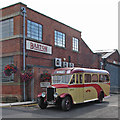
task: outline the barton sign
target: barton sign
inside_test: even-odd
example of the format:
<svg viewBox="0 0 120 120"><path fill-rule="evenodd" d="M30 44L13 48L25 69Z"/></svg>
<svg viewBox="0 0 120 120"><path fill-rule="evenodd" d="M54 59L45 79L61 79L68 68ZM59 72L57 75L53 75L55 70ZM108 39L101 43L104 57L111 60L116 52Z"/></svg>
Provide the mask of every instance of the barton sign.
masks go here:
<svg viewBox="0 0 120 120"><path fill-rule="evenodd" d="M34 51L48 54L52 54L52 46L50 46L39 43L27 40L26 41L26 48L27 50L31 50Z"/></svg>

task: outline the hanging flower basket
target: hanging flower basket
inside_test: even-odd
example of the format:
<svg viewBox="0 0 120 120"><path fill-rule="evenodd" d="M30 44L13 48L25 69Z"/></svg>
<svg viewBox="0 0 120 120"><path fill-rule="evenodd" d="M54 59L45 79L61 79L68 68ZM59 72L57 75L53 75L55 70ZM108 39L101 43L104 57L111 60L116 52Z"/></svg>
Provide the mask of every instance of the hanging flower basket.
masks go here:
<svg viewBox="0 0 120 120"><path fill-rule="evenodd" d="M11 76L13 74L11 73L16 73L17 71L17 67L13 64L9 64L5 66L4 70L4 74L7 76Z"/></svg>
<svg viewBox="0 0 120 120"><path fill-rule="evenodd" d="M41 74L40 79L42 81L49 81L50 83L51 79L51 74L47 73L43 73L45 74Z"/></svg>
<svg viewBox="0 0 120 120"><path fill-rule="evenodd" d="M23 81L27 81L32 79L33 77L33 73L28 71L22 71L20 74L20 76L22 80Z"/></svg>

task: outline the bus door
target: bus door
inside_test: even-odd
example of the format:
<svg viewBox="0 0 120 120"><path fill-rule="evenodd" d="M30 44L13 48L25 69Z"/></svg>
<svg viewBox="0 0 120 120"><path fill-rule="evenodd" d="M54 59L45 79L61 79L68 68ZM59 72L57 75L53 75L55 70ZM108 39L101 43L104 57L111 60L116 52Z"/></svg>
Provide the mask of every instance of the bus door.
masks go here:
<svg viewBox="0 0 120 120"><path fill-rule="evenodd" d="M72 96L74 103L78 103L83 102L84 98L83 100L83 88L82 79L82 75L80 74L74 74L71 80L70 85L69 92Z"/></svg>
<svg viewBox="0 0 120 120"><path fill-rule="evenodd" d="M83 74L76 74L76 83L78 87L77 89L79 90L77 91L79 95L78 102L81 103L84 101L84 89L83 78Z"/></svg>

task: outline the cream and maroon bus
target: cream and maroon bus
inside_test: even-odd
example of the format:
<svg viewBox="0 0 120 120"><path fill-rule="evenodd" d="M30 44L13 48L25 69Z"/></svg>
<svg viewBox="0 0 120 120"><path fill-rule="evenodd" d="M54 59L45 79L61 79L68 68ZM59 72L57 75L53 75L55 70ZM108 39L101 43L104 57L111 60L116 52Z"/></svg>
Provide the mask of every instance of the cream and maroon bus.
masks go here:
<svg viewBox="0 0 120 120"><path fill-rule="evenodd" d="M84 68L79 68L76 67L72 68L60 68L56 69L52 75L52 82L50 87L49 85L46 89L46 92L41 92L43 93L38 94L37 100L39 105L41 109L45 109L49 104L54 104L58 106L61 106L63 110L70 110L72 106L72 104L76 104L81 103L98 100L100 102L104 101L103 100L103 98L110 96L110 81L109 72L105 70L92 69Z"/></svg>

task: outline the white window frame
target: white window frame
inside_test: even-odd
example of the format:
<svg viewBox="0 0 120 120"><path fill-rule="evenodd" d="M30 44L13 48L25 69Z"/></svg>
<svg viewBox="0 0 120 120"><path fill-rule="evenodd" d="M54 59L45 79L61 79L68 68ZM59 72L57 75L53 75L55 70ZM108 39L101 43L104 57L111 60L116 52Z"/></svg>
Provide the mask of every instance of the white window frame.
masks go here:
<svg viewBox="0 0 120 120"><path fill-rule="evenodd" d="M56 30L54 31L55 39L55 45L61 47L65 48L65 42L66 42L65 38L65 34Z"/></svg>
<svg viewBox="0 0 120 120"><path fill-rule="evenodd" d="M78 52L79 50L79 40L77 38L73 37L72 40L72 47L73 51L74 51Z"/></svg>
<svg viewBox="0 0 120 120"><path fill-rule="evenodd" d="M30 38L40 41L42 41L42 36L43 32L42 28L43 29L42 25L32 21L28 20L27 21L27 37Z"/></svg>
<svg viewBox="0 0 120 120"><path fill-rule="evenodd" d="M11 18L6 20L0 21L0 29L1 27L0 35L0 39L1 39L7 38L13 36L14 32L14 22L13 18Z"/></svg>

